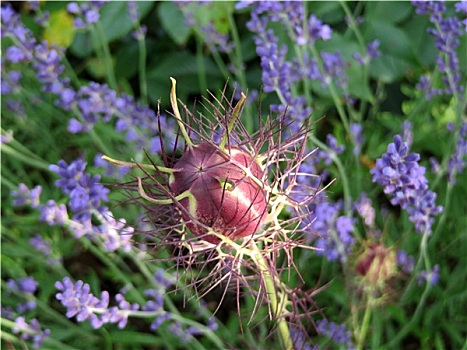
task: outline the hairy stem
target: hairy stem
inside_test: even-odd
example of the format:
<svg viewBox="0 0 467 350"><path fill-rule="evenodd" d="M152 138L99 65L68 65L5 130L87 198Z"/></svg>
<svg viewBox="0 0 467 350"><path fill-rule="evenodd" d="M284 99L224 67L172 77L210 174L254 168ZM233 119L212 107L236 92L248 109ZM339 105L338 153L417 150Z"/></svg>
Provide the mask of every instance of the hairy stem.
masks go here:
<svg viewBox="0 0 467 350"><path fill-rule="evenodd" d="M288 325L284 317L285 311L285 298L284 294L277 290L277 287L274 281L274 277L268 267L266 260L259 250L258 246L252 241L250 246L252 251L251 257L258 268L263 280L270 306L270 309L279 329L279 333L283 343L283 348L289 350L293 350L293 345Z"/></svg>

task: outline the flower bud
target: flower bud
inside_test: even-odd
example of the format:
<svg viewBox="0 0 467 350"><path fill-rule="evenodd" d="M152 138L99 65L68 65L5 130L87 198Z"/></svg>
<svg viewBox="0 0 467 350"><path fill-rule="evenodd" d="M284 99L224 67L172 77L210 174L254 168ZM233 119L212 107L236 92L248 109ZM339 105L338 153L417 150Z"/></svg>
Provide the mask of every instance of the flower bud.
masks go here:
<svg viewBox="0 0 467 350"><path fill-rule="evenodd" d="M174 166L174 172L168 185L175 196L188 191L191 195L179 201L180 205L186 209L182 212L183 219L187 222L187 226L195 236L200 236L207 241L213 243L219 243L218 237L207 234L210 228L217 233L233 239L253 235L259 228L267 216L267 207L266 190L257 182L263 179L264 172L256 161L246 152L237 147L226 147L224 152L217 146L208 142L204 142L188 149ZM248 175L244 169L249 169Z"/></svg>
<svg viewBox="0 0 467 350"><path fill-rule="evenodd" d="M396 274L397 268L396 253L390 248L388 248L379 243L371 243L356 265L356 269L359 274L365 277L369 284L374 285L381 285Z"/></svg>

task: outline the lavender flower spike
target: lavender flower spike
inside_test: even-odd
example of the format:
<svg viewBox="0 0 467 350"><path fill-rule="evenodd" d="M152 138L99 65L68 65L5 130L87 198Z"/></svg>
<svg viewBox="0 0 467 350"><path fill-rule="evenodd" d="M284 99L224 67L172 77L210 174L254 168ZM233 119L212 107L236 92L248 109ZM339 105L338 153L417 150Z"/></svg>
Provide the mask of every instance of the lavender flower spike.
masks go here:
<svg viewBox="0 0 467 350"><path fill-rule="evenodd" d="M420 157L417 153L409 153L409 148L407 143L403 141L400 135L394 136L394 142L389 144L386 153L376 161L376 165L370 172L373 176L373 182L376 182L384 187L384 192L391 196L391 204L395 205L399 205L408 212L409 218L415 225L417 232L431 234L431 227L434 220L433 217L442 212L442 207L435 204L436 194L428 190L427 180L425 176L425 168L418 164Z"/></svg>

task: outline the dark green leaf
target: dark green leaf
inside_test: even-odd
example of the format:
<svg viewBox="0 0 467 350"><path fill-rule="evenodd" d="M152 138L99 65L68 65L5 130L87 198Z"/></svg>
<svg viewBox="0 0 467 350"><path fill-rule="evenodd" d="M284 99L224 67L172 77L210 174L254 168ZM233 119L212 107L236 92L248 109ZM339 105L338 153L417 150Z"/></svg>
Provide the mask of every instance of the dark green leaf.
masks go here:
<svg viewBox="0 0 467 350"><path fill-rule="evenodd" d="M191 33L191 29L185 25L183 13L179 9L173 2L162 2L158 8L158 16L164 29L172 40L179 45L185 45Z"/></svg>

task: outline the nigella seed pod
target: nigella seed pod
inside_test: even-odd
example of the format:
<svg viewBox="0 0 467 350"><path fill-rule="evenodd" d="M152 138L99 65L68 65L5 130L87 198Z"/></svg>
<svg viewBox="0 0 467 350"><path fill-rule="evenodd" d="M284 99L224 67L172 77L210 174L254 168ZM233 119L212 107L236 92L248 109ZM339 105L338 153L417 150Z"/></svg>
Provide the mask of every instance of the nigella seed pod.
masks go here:
<svg viewBox="0 0 467 350"><path fill-rule="evenodd" d="M219 243L219 238L214 235L207 233L211 230L231 239L250 236L257 232L267 215L267 195L261 184L264 172L255 160L246 152L237 147L226 147L222 149L210 142L204 142L188 149L174 166L174 172L169 182L170 190L177 196L188 191L191 195L180 200L180 205L186 209L182 215L192 233L211 243Z"/></svg>
<svg viewBox="0 0 467 350"><path fill-rule="evenodd" d="M396 274L397 267L396 256L395 252L390 248L385 247L382 243L370 243L365 253L361 256L356 265L356 269L357 273L364 277L367 282L371 285L382 285Z"/></svg>

